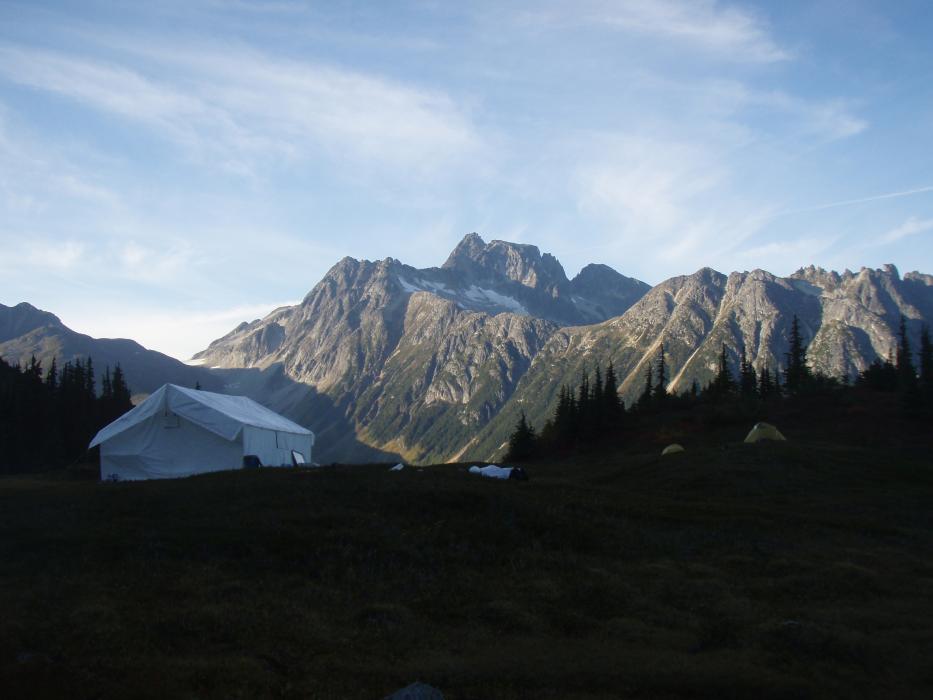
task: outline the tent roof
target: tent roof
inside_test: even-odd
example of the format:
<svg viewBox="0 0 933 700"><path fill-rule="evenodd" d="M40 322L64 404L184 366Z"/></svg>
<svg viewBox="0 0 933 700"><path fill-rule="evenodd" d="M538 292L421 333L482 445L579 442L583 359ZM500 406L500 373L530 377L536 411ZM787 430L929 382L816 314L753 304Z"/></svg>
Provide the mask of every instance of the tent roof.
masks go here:
<svg viewBox="0 0 933 700"><path fill-rule="evenodd" d="M745 443L753 443L762 440L771 440L786 441L786 439L780 431L774 426L768 423L762 422L758 422L751 430L745 438Z"/></svg>
<svg viewBox="0 0 933 700"><path fill-rule="evenodd" d="M311 431L246 397L221 394L183 387L172 384L165 384L150 395L147 399L113 422L99 431L88 447L93 447L143 422L154 415L165 412L172 412L228 440L236 439L245 425L280 432L314 436Z"/></svg>

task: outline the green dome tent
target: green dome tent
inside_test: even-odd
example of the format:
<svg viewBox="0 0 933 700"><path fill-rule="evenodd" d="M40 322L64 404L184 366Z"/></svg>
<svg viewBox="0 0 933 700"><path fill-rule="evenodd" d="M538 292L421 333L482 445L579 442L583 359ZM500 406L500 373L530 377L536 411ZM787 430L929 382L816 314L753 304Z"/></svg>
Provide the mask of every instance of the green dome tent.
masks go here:
<svg viewBox="0 0 933 700"><path fill-rule="evenodd" d="M745 443L755 443L763 440L786 441L786 439L776 427L768 423L760 422L753 427L744 440Z"/></svg>

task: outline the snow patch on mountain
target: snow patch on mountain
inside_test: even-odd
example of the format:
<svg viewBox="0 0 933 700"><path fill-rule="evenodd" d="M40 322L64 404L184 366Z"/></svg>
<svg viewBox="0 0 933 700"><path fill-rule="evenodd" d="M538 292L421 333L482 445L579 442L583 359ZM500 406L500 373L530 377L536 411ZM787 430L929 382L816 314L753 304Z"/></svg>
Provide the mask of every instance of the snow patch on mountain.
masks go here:
<svg viewBox="0 0 933 700"><path fill-rule="evenodd" d="M409 282L403 277L399 276L398 281L403 290L408 293L413 293L426 290Z"/></svg>
<svg viewBox="0 0 933 700"><path fill-rule="evenodd" d="M398 281L403 290L408 293L413 293L423 291L449 295L453 294L449 287L441 283L418 279L411 283L403 277L399 276Z"/></svg>
<svg viewBox="0 0 933 700"><path fill-rule="evenodd" d="M477 308L487 309L491 307L497 307L521 315L531 316L527 308L514 297L472 284L464 290L453 290L443 283L417 278L410 280L398 275L398 283L406 293L429 292L455 301L459 307L464 309Z"/></svg>
<svg viewBox="0 0 933 700"><path fill-rule="evenodd" d="M471 285L464 293L466 297L476 302L499 306L521 315L531 315L528 311L519 301L512 297L501 294L495 291Z"/></svg>

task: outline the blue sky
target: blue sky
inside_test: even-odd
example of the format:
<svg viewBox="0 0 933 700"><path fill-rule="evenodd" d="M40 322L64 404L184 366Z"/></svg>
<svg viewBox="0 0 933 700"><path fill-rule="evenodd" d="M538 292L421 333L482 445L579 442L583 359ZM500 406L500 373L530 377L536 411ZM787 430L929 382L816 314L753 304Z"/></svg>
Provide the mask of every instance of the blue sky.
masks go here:
<svg viewBox="0 0 933 700"><path fill-rule="evenodd" d="M0 303L27 301L58 314L74 329L97 336L123 336L184 359L237 324L302 298L340 257L395 258L419 267L439 264L465 233L534 244L557 255L571 276L588 262L601 262L651 283L709 265L724 272L763 268L782 275L811 263L838 270L893 262L902 270L933 272L933 25L929 2L839 0L758 3L709 0L577 0L573 2L301 2L289 0L163 0L157 3L0 1Z"/></svg>

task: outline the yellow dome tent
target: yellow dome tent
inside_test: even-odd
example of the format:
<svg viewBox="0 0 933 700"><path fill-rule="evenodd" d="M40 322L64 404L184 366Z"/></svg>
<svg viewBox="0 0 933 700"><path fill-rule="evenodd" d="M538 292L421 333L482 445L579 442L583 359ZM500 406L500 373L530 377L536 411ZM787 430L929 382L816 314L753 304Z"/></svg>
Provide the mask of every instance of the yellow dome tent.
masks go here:
<svg viewBox="0 0 933 700"><path fill-rule="evenodd" d="M685 452L685 450L682 445L674 443L664 448L662 452L662 456L676 453Z"/></svg>
<svg viewBox="0 0 933 700"><path fill-rule="evenodd" d="M762 440L786 441L786 439L776 427L770 424L763 422L759 422L753 427L744 440L745 443L755 443Z"/></svg>

